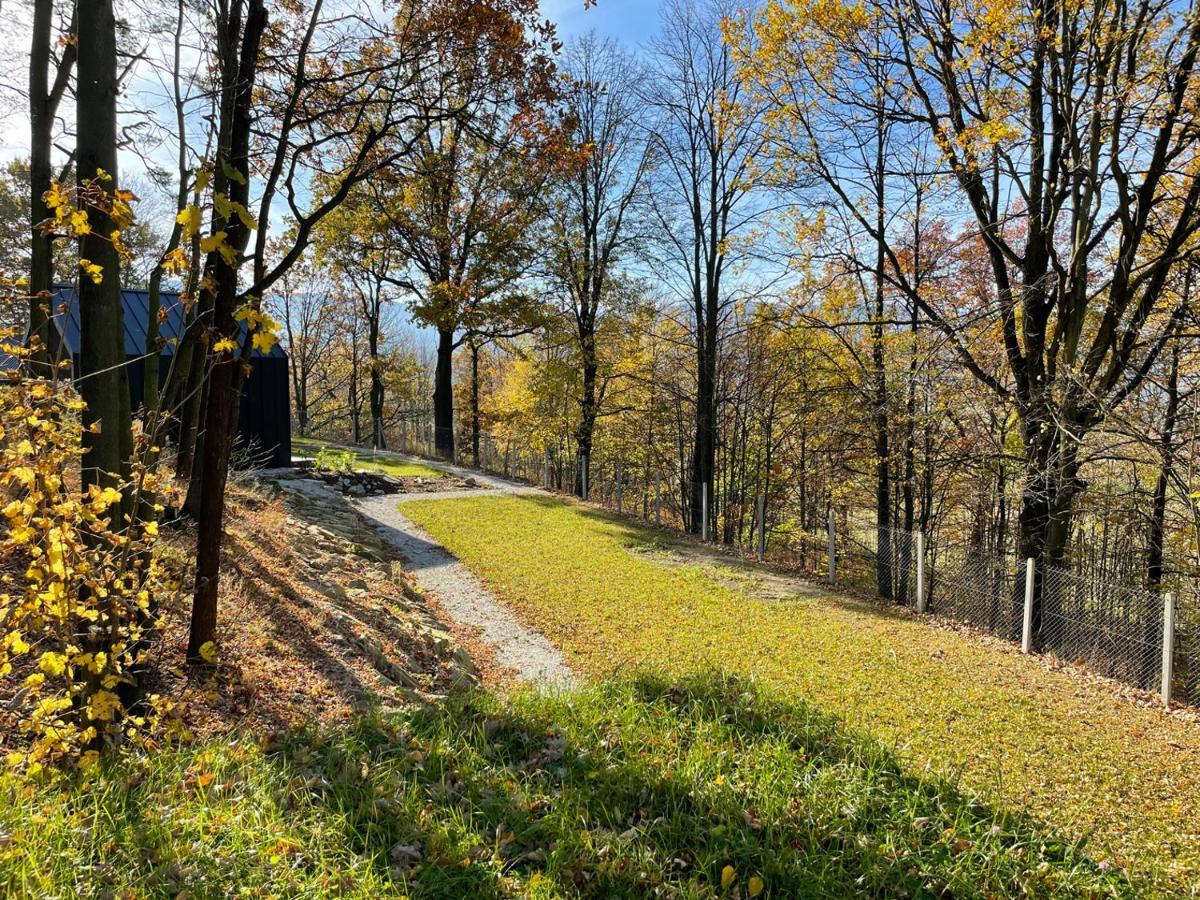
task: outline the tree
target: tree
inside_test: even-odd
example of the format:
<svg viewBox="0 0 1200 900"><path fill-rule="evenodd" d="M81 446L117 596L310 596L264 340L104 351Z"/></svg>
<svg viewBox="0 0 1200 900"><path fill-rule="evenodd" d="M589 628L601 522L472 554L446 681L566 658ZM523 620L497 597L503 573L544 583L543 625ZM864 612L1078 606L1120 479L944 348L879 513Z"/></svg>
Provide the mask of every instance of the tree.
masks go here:
<svg viewBox="0 0 1200 900"><path fill-rule="evenodd" d="M386 221L387 241L399 245L410 272L397 281L415 293L414 317L437 330L438 345L433 402L436 453L446 458L454 457L453 353L463 340L462 329L478 326L488 319L487 303L502 296L530 264L530 232L538 195L555 160L556 134L547 121L547 105L554 95L551 58L552 29L536 20L536 4L521 0L492 10L475 3L462 14L462 28L427 74L412 143L414 154L395 169L376 205Z"/></svg>
<svg viewBox="0 0 1200 900"><path fill-rule="evenodd" d="M618 265L638 236L650 156L644 128L645 104L636 91L642 75L636 62L610 42L588 35L568 50L563 67L570 84L564 106L568 146L576 155L564 177L556 181L549 197L549 266L551 275L565 293L579 351L581 374L578 423L575 438L581 487L589 481L586 477L599 408L597 331Z"/></svg>
<svg viewBox="0 0 1200 900"><path fill-rule="evenodd" d="M51 187L52 177L51 158L54 122L59 104L67 88L80 43L78 34L72 35L76 21L76 13L72 13L70 26L63 28L65 38L58 60L52 60L52 36L54 28L54 0L35 0L29 70L29 110L31 133L31 158L29 171L30 249L29 291L30 298L30 335L37 343L32 361L44 367L50 360L50 331L48 325L48 309L53 273L53 235L37 226L53 215L44 198ZM116 90L115 35L113 41L113 82L106 87L86 86L89 97ZM81 143L94 146L96 141L108 139L106 131L97 138L86 134ZM112 114L114 121L112 159L115 174L115 103ZM106 107L95 112L97 120L105 118L108 111ZM88 169L85 177L89 181L95 177L95 169ZM93 51L108 49L92 45ZM115 267L110 277L117 278ZM53 65L53 79L49 74Z"/></svg>
<svg viewBox="0 0 1200 900"><path fill-rule="evenodd" d="M481 41L480 53L520 54L526 49L521 30L510 27L535 8L525 0L473 4L467 17L454 2L404 5L381 24L365 9L361 15L343 16L339 10L326 11L323 3L280 8L278 24L270 30L261 0L235 1L216 10L217 54L221 82L216 159L213 163L211 232L200 242L206 257L196 316L210 359L199 468L193 470L189 504L198 517L197 569L188 655L192 661L203 661L202 648L214 641L226 481L242 382L252 348L269 348L275 340L275 325L262 311L262 297L303 256L323 222L362 185L399 166L425 138L428 128L461 111L452 87L429 73L448 50ZM272 211L284 205L292 223L281 250L268 242ZM185 238L199 227L199 212L188 208ZM249 209L251 174L256 175L256 216ZM249 263L249 279L239 286L242 261ZM272 54L261 54L264 37L269 36ZM238 320L246 324L239 342Z"/></svg>
<svg viewBox="0 0 1200 900"><path fill-rule="evenodd" d="M289 372L292 384L292 400L300 435L307 436L315 407L320 403L315 385L320 368L328 362L337 333L334 311L335 301L332 281L319 266L306 261L295 266L277 282L267 299L268 308L283 324L283 336L289 359Z"/></svg>
<svg viewBox="0 0 1200 900"><path fill-rule="evenodd" d="M116 31L111 0L83 4L79 11L76 172L80 211L86 216L87 225L79 229L79 264L84 273L79 279L80 360L77 384L87 408L85 414L83 485L119 486L128 473L132 455L132 431L124 347L123 312L120 276L121 260L115 235L129 222L114 206L118 202L127 211L117 186L116 96L117 92Z"/></svg>
<svg viewBox="0 0 1200 900"><path fill-rule="evenodd" d="M904 74L887 82L888 104L899 119L918 127L908 138L935 146L947 179L943 202L969 212L987 257L990 283L985 305L966 316L957 298L917 289L894 241L836 178L825 180L857 227L883 250L885 279L943 334L963 365L1002 402L1012 402L1020 423L1024 457L1018 552L1053 567L1065 563L1074 500L1082 488L1080 451L1085 438L1144 383L1183 308L1162 289L1174 271L1192 255L1192 238L1200 224L1200 182L1193 176L1199 135L1185 121L1195 113L1197 24L1194 14L1163 19L1154 4L1080 8L1040 0L1027 7L954 3L947 7L922 3L812 9L805 4L771 3L758 18L758 82L786 97L789 81L804 77L812 56L790 36L843 46L864 66L876 50L856 45L853 36L866 27L888 29L886 60ZM993 324L1005 351L1007 373L1000 378L981 360L968 335L982 320ZM1035 630L1044 617L1039 575Z"/></svg>
<svg viewBox="0 0 1200 900"><path fill-rule="evenodd" d="M695 424L690 475L688 524L691 531L702 532L702 498L707 495L710 514L715 510L714 485L718 404L716 386L721 321L729 300L727 271L740 254L734 243L762 213L752 202L752 170L765 146L758 112L749 102L738 77L733 53L721 36L720 23L734 14L734 9L720 0L675 0L664 9L664 34L652 44L654 77L648 99L657 114L650 143L659 161L661 183L654 193L666 251L685 276L685 295L693 316L696 364Z"/></svg>

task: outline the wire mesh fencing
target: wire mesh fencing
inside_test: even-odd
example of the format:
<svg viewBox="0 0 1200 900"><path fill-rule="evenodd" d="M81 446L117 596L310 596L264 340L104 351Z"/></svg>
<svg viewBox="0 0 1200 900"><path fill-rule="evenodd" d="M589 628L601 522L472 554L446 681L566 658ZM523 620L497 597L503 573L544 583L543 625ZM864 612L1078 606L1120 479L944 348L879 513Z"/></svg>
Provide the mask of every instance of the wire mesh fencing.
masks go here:
<svg viewBox="0 0 1200 900"><path fill-rule="evenodd" d="M1184 595L1190 603L1181 604L1180 609L1185 615L1178 619L1176 626L1174 656L1174 695L1183 703L1200 706L1200 616L1197 616L1199 595L1194 592L1189 592Z"/></svg>
<svg viewBox="0 0 1200 900"><path fill-rule="evenodd" d="M1058 567L1042 567L1040 603L1034 613L1035 646L1067 662L1078 662L1101 674L1142 688L1153 689L1160 686L1162 660L1163 602L1161 597L1148 591L1080 576Z"/></svg>
<svg viewBox="0 0 1200 900"><path fill-rule="evenodd" d="M838 587L885 602L889 601L989 632L1023 646L1028 632L1029 649L1133 686L1158 693L1165 682L1170 686L1166 695L1181 703L1200 704L1200 636L1199 595L1184 606L1189 614L1178 618L1170 629L1174 646L1169 667L1164 660L1164 594L1056 567L1034 566L1029 578L1026 562L1011 555L1002 555L972 543L926 542L923 535L902 529L880 528L872 521L844 513L835 518L836 555L834 565Z"/></svg>
<svg viewBox="0 0 1200 900"><path fill-rule="evenodd" d="M1015 559L997 556L969 546L935 546L927 559L927 590L925 607L930 613L988 631L1000 637L1016 641L1020 639L1024 601L1023 568Z"/></svg>

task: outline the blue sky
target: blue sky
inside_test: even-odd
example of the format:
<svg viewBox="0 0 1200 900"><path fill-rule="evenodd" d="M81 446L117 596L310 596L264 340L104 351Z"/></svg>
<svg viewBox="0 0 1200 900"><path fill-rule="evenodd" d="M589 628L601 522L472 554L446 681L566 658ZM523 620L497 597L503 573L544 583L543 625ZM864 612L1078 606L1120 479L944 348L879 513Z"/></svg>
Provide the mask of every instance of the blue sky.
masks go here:
<svg viewBox="0 0 1200 900"><path fill-rule="evenodd" d="M584 0L541 0L542 13L557 24L560 36L567 40L591 30L602 36L610 37L624 44L628 50L642 46L658 29L660 0L599 0L589 9L584 9Z"/></svg>

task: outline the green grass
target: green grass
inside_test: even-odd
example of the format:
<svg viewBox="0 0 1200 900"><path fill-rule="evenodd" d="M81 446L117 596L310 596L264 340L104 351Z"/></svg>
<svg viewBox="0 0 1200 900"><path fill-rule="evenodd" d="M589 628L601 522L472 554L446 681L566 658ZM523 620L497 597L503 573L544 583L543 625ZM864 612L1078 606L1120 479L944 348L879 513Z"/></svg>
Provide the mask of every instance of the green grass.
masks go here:
<svg viewBox="0 0 1200 900"><path fill-rule="evenodd" d="M752 879L761 879L763 897L1133 897L1136 891L1121 876L1023 818L994 811L928 774L907 771L891 752L820 712L742 681L714 677L676 681L647 677L546 697L526 692L504 700L478 693L454 697L443 710L369 715L341 730L290 735L268 750L245 738L108 764L83 792L77 777L51 776L38 785L0 779L0 894L7 896L238 896L597 897L748 897Z"/></svg>
<svg viewBox="0 0 1200 900"><path fill-rule="evenodd" d="M997 806L1026 811L1068 835L1087 836L1094 856L1127 868L1162 892L1200 890L1200 729L1117 698L1108 689L985 642L864 605L838 599L784 602L759 600L730 585L729 573L691 566L667 565L633 549L653 542L655 533L586 507L537 497L480 497L460 500L404 502L403 511L461 558L536 627L564 649L575 668L594 675L647 667L683 674L715 669L755 676L895 746L907 765L947 773Z"/></svg>
<svg viewBox="0 0 1200 900"><path fill-rule="evenodd" d="M353 450L356 459L355 470L383 472L398 477L418 476L428 478L442 478L446 473L433 466L415 462L410 462L383 455L377 455L368 450ZM332 447L337 448L341 446L307 438L292 438L293 449L315 457L322 450Z"/></svg>

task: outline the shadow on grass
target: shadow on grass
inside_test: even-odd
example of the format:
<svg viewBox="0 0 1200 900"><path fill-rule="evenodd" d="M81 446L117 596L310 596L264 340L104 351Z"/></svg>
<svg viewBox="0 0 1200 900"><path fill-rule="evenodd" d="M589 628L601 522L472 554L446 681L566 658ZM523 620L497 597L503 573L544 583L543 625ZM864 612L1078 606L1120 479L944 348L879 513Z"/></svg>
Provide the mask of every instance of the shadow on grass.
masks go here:
<svg viewBox="0 0 1200 900"><path fill-rule="evenodd" d="M552 897L718 896L725 867L733 868L727 895L749 896L751 877L763 879L764 895L798 897L1132 896L1133 890L1120 874L1093 863L1078 844L1058 838L1036 822L972 801L943 780L906 773L891 752L803 704L782 700L745 681L715 675L681 681L645 676L630 682L604 685L557 696L526 694L505 702L479 693L456 698L445 708L399 718L372 715L341 734L290 739L271 756L275 764L327 786L312 796L310 814L324 808L336 812L356 853L415 896L458 897L508 896L520 887L540 886Z"/></svg>
<svg viewBox="0 0 1200 900"><path fill-rule="evenodd" d="M945 781L904 770L892 752L812 708L770 693L749 682L716 674L679 681L649 675L548 695L526 692L506 699L475 692L452 697L444 706L412 712L370 712L344 728L289 732L264 751L250 736L113 761L87 780L52 780L36 792L1 780L0 895L115 895L128 888L140 896L218 896L645 897L772 897L1133 897L1146 892L1035 821L976 802Z"/></svg>

